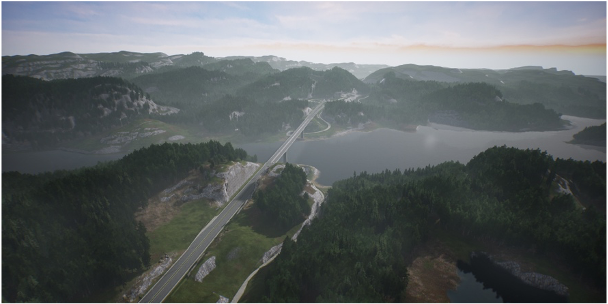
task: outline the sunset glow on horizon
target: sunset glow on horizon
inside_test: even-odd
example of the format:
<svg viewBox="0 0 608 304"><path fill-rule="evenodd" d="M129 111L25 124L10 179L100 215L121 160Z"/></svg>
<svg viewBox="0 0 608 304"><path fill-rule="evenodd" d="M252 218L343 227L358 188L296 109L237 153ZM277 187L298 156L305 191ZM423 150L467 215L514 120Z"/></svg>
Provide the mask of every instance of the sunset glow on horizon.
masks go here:
<svg viewBox="0 0 608 304"><path fill-rule="evenodd" d="M168 54L188 54L199 50L213 57L272 55L288 59L323 63L352 62L363 64L399 65L408 63L466 68L483 68L502 69L531 65L571 70L578 74L606 75L606 2L235 2L2 2L2 55L52 54L67 51L79 53L114 52L124 50L136 52L162 52Z"/></svg>

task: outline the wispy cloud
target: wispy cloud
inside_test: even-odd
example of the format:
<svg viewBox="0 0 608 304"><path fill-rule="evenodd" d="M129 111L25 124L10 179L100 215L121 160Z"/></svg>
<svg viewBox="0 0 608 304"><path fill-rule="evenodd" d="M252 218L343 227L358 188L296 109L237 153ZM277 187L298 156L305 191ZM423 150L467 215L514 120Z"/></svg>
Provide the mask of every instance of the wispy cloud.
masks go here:
<svg viewBox="0 0 608 304"><path fill-rule="evenodd" d="M251 10L247 6L240 4L237 2L221 2L224 4L232 8L235 8L239 10Z"/></svg>
<svg viewBox="0 0 608 304"><path fill-rule="evenodd" d="M329 54L366 54L379 51L399 54L398 50L413 50L422 46L439 50L495 50L505 46L606 45L606 2L600 2L2 2L3 55L56 52L66 50L85 52L124 50L177 53L198 50L229 54L252 55L247 52L258 52L296 54L299 48L302 59L309 52L320 50ZM385 55L382 60L392 60Z"/></svg>

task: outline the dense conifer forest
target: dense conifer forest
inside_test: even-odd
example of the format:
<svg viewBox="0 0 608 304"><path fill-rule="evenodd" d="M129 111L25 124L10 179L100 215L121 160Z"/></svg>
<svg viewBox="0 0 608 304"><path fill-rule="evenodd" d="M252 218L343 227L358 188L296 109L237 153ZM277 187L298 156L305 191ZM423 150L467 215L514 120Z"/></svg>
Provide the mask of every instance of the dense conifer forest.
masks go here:
<svg viewBox="0 0 608 304"><path fill-rule="evenodd" d="M406 267L411 260L413 249L428 239L430 228L436 226L465 236L533 248L541 256L557 255L568 260L583 276L595 282L600 289L605 284L606 256L605 186L606 165L602 162L587 162L557 159L540 150L519 150L514 148L494 147L476 156L466 165L455 162L447 162L436 166L404 171L396 170L375 174L361 173L351 178L334 183L319 217L308 229L304 229L296 243L286 239L280 256L270 265L261 298L250 300L276 302L370 302L403 301L408 279ZM562 178L571 181L577 197L587 198L579 203L569 194L560 194L555 183Z"/></svg>
<svg viewBox="0 0 608 304"><path fill-rule="evenodd" d="M287 163L281 173L267 189L258 191L254 196L255 205L267 216L268 220L276 223L276 227L282 230L290 228L299 223L309 214L311 209L307 202L307 196L300 196L307 181L306 175L302 169L291 164Z"/></svg>
<svg viewBox="0 0 608 304"><path fill-rule="evenodd" d="M234 149L230 143L223 145L217 141L198 144L171 144L153 145L135 151L119 160L73 171L58 171L34 175L11 172L3 173L2 191L2 293L3 301L14 302L74 302L87 301L88 297L101 289L122 284L133 274L150 266L149 243L144 226L135 220L134 213L139 208L145 207L150 196L185 177L190 170L206 165L214 166L231 161L243 160L248 156L243 149Z"/></svg>

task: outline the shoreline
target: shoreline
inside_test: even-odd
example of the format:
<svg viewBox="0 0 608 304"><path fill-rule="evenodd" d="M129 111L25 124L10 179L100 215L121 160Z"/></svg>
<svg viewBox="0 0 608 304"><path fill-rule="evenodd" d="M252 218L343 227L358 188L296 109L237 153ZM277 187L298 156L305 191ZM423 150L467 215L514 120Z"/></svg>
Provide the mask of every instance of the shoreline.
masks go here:
<svg viewBox="0 0 608 304"><path fill-rule="evenodd" d="M540 132L562 132L576 129L578 126L577 120L581 120L592 121L599 124L607 122L605 119L600 119L563 115L562 119L568 121L569 125L557 130L536 130L514 131L486 130L478 130L430 122L423 124L408 125L403 128L397 128L393 126L381 125L375 122L370 121L355 128L350 128L342 129L328 136L324 135L317 137L306 137L306 132L304 139L298 139L298 141L305 141L326 140L358 132L367 133L380 129L387 129L404 132L417 132L420 127L426 127L438 130L444 130L460 132L479 132L502 133L517 133ZM127 155L135 150L123 151L120 146L110 146L92 151L74 148L60 147L39 150L25 149L13 150L6 148L3 144L3 152L8 154L17 153L25 153L55 151L62 151L87 155L103 155L122 154ZM254 141L245 141L240 144L263 143L270 143L283 141L287 138L283 136L277 140L276 134L268 137L269 141L264 140ZM568 142L568 143L581 146L586 146L582 143ZM217 140L217 139L209 137L202 141ZM311 135L319 132L307 133ZM601 148L603 146L595 146Z"/></svg>

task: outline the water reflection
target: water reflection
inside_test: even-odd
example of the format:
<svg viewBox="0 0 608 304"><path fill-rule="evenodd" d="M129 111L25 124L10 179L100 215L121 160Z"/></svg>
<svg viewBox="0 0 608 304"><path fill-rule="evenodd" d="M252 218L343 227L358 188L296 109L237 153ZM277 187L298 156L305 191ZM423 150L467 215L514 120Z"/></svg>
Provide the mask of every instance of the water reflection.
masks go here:
<svg viewBox="0 0 608 304"><path fill-rule="evenodd" d="M567 144L574 134L588 126L599 125L606 121L591 119L563 116L572 122L573 128L569 130L545 132L525 132L521 133L476 131L440 125L419 126L415 132L404 132L388 129L379 129L367 133L355 132L322 140L298 141L289 149L287 157L289 162L313 165L322 172L317 182L330 186L334 181L350 177L354 171L374 173L386 170L416 168L439 164L451 160L466 163L474 156L491 147L505 145L524 149L528 148L545 150L555 157L592 161L597 160L606 161L606 147L583 146ZM61 169L73 169L85 166L93 166L99 162L118 159L126 154L89 155L57 150L52 151L17 153L2 153L2 171L14 170L27 173L36 173ZM238 145L252 155L256 153L260 162L266 161L282 143L257 143Z"/></svg>
<svg viewBox="0 0 608 304"><path fill-rule="evenodd" d="M485 256L478 254L475 258L471 258L471 264L469 264L459 260L457 264L459 271L469 276L466 281L462 281L457 290L448 292L448 296L452 302L489 302L480 298L489 298L489 294L493 294L496 299L492 302L523 303L553 303L568 302L568 298L564 296L560 296L554 292L537 288L527 284L504 269L498 266ZM476 282L471 284L471 275ZM460 287L465 284L463 288Z"/></svg>
<svg viewBox="0 0 608 304"><path fill-rule="evenodd" d="M356 132L324 140L298 141L288 150L288 162L312 165L318 168L321 172L318 182L329 186L335 181L352 176L353 171L373 173L385 170L416 168L439 164L451 160L466 163L474 156L491 147L504 145L524 149L542 149L557 158L572 158L578 160L597 160L606 161L606 147L591 149L566 143L576 133L588 126L599 125L605 121L567 116L563 118L571 120L573 128L569 130L542 132L526 132L520 133L475 131L439 125L419 126L416 132L404 132L388 129L379 129L366 133ZM266 161L281 143L259 144L240 145L250 154L258 154L258 161Z"/></svg>
<svg viewBox="0 0 608 304"><path fill-rule="evenodd" d="M477 281L472 272L464 272L459 269L457 274L460 278L460 282L456 290L451 290L447 292L448 297L452 303L502 303L503 299L492 290L484 287L483 283Z"/></svg>

